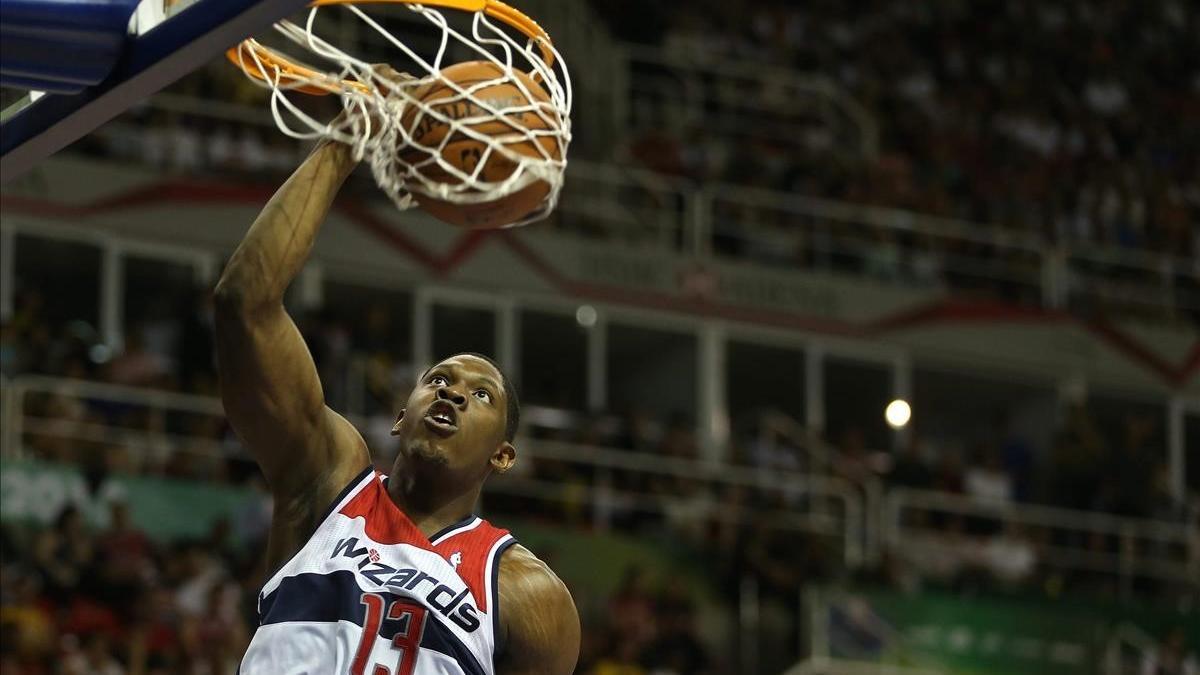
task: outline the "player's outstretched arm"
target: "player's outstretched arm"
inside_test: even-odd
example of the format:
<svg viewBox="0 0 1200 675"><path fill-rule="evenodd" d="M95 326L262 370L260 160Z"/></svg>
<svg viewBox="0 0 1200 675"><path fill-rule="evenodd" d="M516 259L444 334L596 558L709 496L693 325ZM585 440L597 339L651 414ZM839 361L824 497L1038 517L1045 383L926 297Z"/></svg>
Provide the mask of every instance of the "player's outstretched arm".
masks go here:
<svg viewBox="0 0 1200 675"><path fill-rule="evenodd" d="M579 617L569 590L548 566L523 547L516 545L505 552L501 558L498 581L500 618L506 642L505 655L498 665L499 675L570 675L574 672L580 649L581 633Z"/></svg>
<svg viewBox="0 0 1200 675"><path fill-rule="evenodd" d="M283 304L284 293L307 259L318 231L340 187L356 164L349 147L330 142L318 146L268 202L230 259L215 289L217 353L222 397L229 420L262 469L278 502L334 495L370 461L364 441L351 424L326 407L323 392L311 354Z"/></svg>

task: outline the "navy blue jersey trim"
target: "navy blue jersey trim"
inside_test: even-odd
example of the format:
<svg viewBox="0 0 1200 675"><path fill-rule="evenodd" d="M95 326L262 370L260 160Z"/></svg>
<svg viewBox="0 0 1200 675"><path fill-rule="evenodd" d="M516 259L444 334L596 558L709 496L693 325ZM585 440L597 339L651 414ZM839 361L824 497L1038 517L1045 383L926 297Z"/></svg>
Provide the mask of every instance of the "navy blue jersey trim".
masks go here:
<svg viewBox="0 0 1200 675"><path fill-rule="evenodd" d="M359 483L365 479L368 474L374 472L373 466L368 466L344 487L326 508L320 519L316 521L316 526L317 530L332 513L337 506ZM269 580L292 559L300 553L299 549L290 559L282 561L279 565L269 571L268 575L265 578ZM261 609L261 590L260 592L260 610L258 615L261 623L262 618L264 615ZM308 535L310 540L316 530ZM304 550L302 546L300 550Z"/></svg>
<svg viewBox="0 0 1200 675"><path fill-rule="evenodd" d="M428 617L426 621L426 628L422 636L421 649L439 652L453 659L462 669L466 675L486 675L485 671L468 648L457 639L451 630L434 617Z"/></svg>
<svg viewBox="0 0 1200 675"><path fill-rule="evenodd" d="M501 557L506 550L517 543L514 537L499 547L495 554L491 572L491 581L492 597L488 598L493 627L493 664L504 655L507 639L500 629L499 619L500 615L499 598L499 573Z"/></svg>
<svg viewBox="0 0 1200 675"><path fill-rule="evenodd" d="M262 601L262 625L294 621L327 622L347 621L361 626L366 612L361 602L362 590L357 582L355 572L339 570L327 574L305 573L283 579L278 587ZM485 671L471 652L435 614L435 610L429 609L421 642L421 648L439 652L455 660L466 675L485 675ZM401 626L395 622L384 620L379 631L380 638L391 641ZM421 601L410 596L384 591L379 591L388 602L395 598Z"/></svg>
<svg viewBox="0 0 1200 675"><path fill-rule="evenodd" d="M357 485L370 473L374 472L373 466L368 466L359 473L349 484L344 487L328 506L321 517L317 522L318 526L328 518L336 507L350 492Z"/></svg>
<svg viewBox="0 0 1200 675"><path fill-rule="evenodd" d="M455 523L445 527L428 537L428 539L431 543L453 530L464 526L475 520L477 516L473 514L469 514L464 517Z"/></svg>

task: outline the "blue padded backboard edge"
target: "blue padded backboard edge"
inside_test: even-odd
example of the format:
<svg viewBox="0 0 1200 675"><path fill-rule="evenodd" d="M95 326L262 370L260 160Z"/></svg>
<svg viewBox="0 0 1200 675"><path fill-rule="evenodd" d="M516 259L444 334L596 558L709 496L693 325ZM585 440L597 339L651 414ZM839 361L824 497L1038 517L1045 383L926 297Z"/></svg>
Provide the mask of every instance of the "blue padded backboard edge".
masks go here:
<svg viewBox="0 0 1200 675"><path fill-rule="evenodd" d="M138 38L134 39L116 64L111 75L98 85L77 94L47 94L0 125L0 182L16 178L42 159L80 138L138 102L207 62L238 42L305 6L308 0L201 0Z"/></svg>

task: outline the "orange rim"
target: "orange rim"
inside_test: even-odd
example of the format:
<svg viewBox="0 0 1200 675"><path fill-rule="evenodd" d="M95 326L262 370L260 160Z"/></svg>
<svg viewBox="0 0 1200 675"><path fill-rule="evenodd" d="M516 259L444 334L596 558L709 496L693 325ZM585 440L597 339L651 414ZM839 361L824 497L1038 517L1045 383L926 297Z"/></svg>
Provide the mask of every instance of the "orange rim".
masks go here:
<svg viewBox="0 0 1200 675"><path fill-rule="evenodd" d="M250 76L261 81L268 81L266 74L255 65L259 62L269 70L278 72L280 84L305 82L291 91L314 95L326 95L339 92L348 87L364 92L371 91L369 86L357 80L340 80L291 60L287 56L259 44L254 39L247 39L226 51L226 58ZM488 16L503 22L536 42L542 54L543 61L549 66L553 66L555 59L550 36L531 18L514 8L498 0L375 0L313 0L309 7L358 4L416 4L474 13L482 11Z"/></svg>

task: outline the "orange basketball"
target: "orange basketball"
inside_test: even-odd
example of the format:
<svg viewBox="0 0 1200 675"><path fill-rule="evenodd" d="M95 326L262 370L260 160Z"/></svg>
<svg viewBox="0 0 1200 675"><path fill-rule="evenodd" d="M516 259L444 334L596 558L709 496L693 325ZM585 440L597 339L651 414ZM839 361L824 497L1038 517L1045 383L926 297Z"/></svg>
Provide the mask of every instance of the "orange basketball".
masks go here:
<svg viewBox="0 0 1200 675"><path fill-rule="evenodd" d="M519 220L534 210L548 194L551 186L541 179L506 197L481 203L459 204L426 194L420 180L412 179L409 183L414 199L425 210L439 219L458 226L476 229L489 229L503 227ZM451 81L464 88L503 77L503 69L488 61L469 61L440 70L440 78L415 92L415 97L446 117L457 119L490 115L476 103L463 98L442 80ZM562 149L556 137L548 135L532 140L520 129L545 130L558 128L558 116L551 116L551 124L534 112L515 112L470 125L470 129L497 139L506 148L521 155L543 158L535 142L554 160L562 159ZM444 145L440 155L443 161L468 174L476 170L488 145L457 131ZM414 107L401 120L415 142L428 147L437 147L445 138L451 125ZM531 100L511 80L477 89L471 95L501 111L529 105ZM493 150L478 175L482 180L493 182L506 180L516 170L517 164ZM458 185L461 181L434 162L415 169L423 177L435 183ZM537 101L549 102L550 98L544 89L527 74L514 70L515 75ZM401 158L412 165L429 159L429 153L412 146L401 150Z"/></svg>

